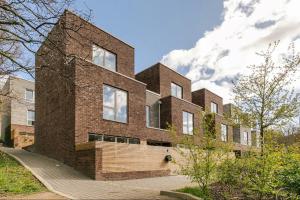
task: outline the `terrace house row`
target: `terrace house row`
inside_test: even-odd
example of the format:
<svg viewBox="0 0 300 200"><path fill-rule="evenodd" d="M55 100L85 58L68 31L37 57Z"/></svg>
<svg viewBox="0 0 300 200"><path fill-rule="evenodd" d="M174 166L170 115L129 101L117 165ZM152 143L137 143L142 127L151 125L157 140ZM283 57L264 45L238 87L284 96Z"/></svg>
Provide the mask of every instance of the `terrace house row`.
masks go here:
<svg viewBox="0 0 300 200"><path fill-rule="evenodd" d="M67 10L49 34L48 38L40 48L36 56L36 127L35 149L40 153L64 162L91 177L98 180L134 178L169 175L175 171L176 167L171 163L165 161L166 155L177 156L170 146L174 145L171 137L166 128L169 123L176 127L176 134L193 136L197 127L201 127L201 112L206 110L207 104L214 103L209 111L218 112L217 123L222 122L222 130L217 137L226 142L232 139L232 129L222 117L223 106L221 98L206 90L191 91L191 81L163 64L158 63L135 75L134 70L134 48L124 42L91 24ZM201 132L199 132L200 137L195 139L201 140ZM203 97L203 92L208 95ZM214 104L218 106L217 111Z"/></svg>

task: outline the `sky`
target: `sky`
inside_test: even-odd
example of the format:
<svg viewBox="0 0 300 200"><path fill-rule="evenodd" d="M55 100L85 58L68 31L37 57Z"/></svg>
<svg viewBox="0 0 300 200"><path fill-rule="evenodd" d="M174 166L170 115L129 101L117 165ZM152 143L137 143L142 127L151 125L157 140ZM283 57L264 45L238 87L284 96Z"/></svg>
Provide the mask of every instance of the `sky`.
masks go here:
<svg viewBox="0 0 300 200"><path fill-rule="evenodd" d="M135 48L135 73L139 72L148 67L160 61L164 55L175 49L181 49L192 48L200 37L202 37L207 30L212 30L217 25L221 23L223 8L222 0L189 0L185 1L181 0L76 0L76 9L92 9L92 18L91 22L100 28L108 32L129 44Z"/></svg>
<svg viewBox="0 0 300 200"><path fill-rule="evenodd" d="M280 43L275 53L275 61L281 62L279 56L287 52L289 45L293 42L296 50L300 51L300 19L299 12L300 4L299 0L212 0L153 0L149 1L143 0L79 0L76 4L76 9L92 9L93 16L92 20L94 24L133 46L135 50L135 69L136 73L158 62L162 63L191 79L192 83L192 90L206 88L222 96L225 104L232 101L231 91L232 87L231 81L236 79L242 74L247 73L247 66L261 63L261 59L256 53L266 50L270 43L280 40ZM300 75L298 73L292 86L300 93Z"/></svg>

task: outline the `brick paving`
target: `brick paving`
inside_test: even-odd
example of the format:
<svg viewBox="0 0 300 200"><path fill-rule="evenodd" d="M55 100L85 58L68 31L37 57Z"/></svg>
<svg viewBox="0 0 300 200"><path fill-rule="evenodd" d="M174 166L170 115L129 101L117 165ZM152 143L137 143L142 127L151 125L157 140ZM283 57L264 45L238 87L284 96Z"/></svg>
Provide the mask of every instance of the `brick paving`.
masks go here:
<svg viewBox="0 0 300 200"><path fill-rule="evenodd" d="M76 171L72 168L61 163L53 159L34 153L19 149L15 149L3 147L0 147L0 150L9 154L15 158L20 162L28 169L51 191L68 198L73 199L163 199L167 200L172 198L161 196L159 194L160 190L171 190L191 185L190 181L185 176L174 176L150 178L130 180L114 181L96 181L89 178Z"/></svg>

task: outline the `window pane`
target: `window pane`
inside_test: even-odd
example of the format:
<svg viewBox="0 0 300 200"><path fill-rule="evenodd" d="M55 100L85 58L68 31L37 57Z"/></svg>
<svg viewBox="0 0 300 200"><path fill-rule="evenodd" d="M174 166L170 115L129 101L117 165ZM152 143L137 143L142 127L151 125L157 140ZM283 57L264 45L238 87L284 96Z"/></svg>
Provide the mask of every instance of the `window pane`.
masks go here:
<svg viewBox="0 0 300 200"><path fill-rule="evenodd" d="M183 112L183 133L188 133L188 117L186 112Z"/></svg>
<svg viewBox="0 0 300 200"><path fill-rule="evenodd" d="M242 144L246 145L247 143L247 132L243 132L243 135Z"/></svg>
<svg viewBox="0 0 300 200"><path fill-rule="evenodd" d="M140 140L136 138L129 138L129 144L140 144Z"/></svg>
<svg viewBox="0 0 300 200"><path fill-rule="evenodd" d="M28 119L34 121L35 117L35 112L33 111L28 111Z"/></svg>
<svg viewBox="0 0 300 200"><path fill-rule="evenodd" d="M149 127L150 127L150 107L148 106L146 106L146 126Z"/></svg>
<svg viewBox="0 0 300 200"><path fill-rule="evenodd" d="M111 87L107 86L104 86L103 89L103 97L104 99L103 104L104 106L113 108L115 105L115 89Z"/></svg>
<svg viewBox="0 0 300 200"><path fill-rule="evenodd" d="M127 92L118 89L105 85L103 87L103 117L104 119L113 120L126 123L127 121Z"/></svg>
<svg viewBox="0 0 300 200"><path fill-rule="evenodd" d="M177 90L176 89L176 85L173 83L171 83L171 95L176 97Z"/></svg>
<svg viewBox="0 0 300 200"><path fill-rule="evenodd" d="M34 93L33 90L26 89L25 98L26 100L33 101L34 97Z"/></svg>
<svg viewBox="0 0 300 200"><path fill-rule="evenodd" d="M117 100L117 116L116 120L122 122L127 122L127 93L123 91L118 90L116 91L117 97L116 96Z"/></svg>
<svg viewBox="0 0 300 200"><path fill-rule="evenodd" d="M105 107L103 107L103 118L109 120L114 120L115 119L115 115L114 110L113 108Z"/></svg>
<svg viewBox="0 0 300 200"><path fill-rule="evenodd" d="M113 71L116 71L116 56L113 54L107 51L105 51L105 67Z"/></svg>
<svg viewBox="0 0 300 200"><path fill-rule="evenodd" d="M188 114L188 132L189 134L193 134L193 114L189 113Z"/></svg>
<svg viewBox="0 0 300 200"><path fill-rule="evenodd" d="M177 86L177 96L178 98L182 98L182 88L179 86Z"/></svg>
<svg viewBox="0 0 300 200"><path fill-rule="evenodd" d="M251 132L249 132L248 135L248 145L251 146L252 144Z"/></svg>
<svg viewBox="0 0 300 200"><path fill-rule="evenodd" d="M126 143L126 138L124 137L117 137L117 142L120 143Z"/></svg>
<svg viewBox="0 0 300 200"><path fill-rule="evenodd" d="M223 141L227 141L227 126L223 124L221 124L221 140Z"/></svg>
<svg viewBox="0 0 300 200"><path fill-rule="evenodd" d="M174 96L178 98L182 98L182 87L174 83L171 83L171 95Z"/></svg>
<svg viewBox="0 0 300 200"><path fill-rule="evenodd" d="M103 137L103 141L111 142L115 142L115 136L111 136L105 135Z"/></svg>
<svg viewBox="0 0 300 200"><path fill-rule="evenodd" d="M35 117L35 112L30 110L28 110L27 113L27 124L30 125L34 125Z"/></svg>
<svg viewBox="0 0 300 200"><path fill-rule="evenodd" d="M211 102L211 112L213 113L217 113L218 107L217 109L217 104L213 102Z"/></svg>
<svg viewBox="0 0 300 200"><path fill-rule="evenodd" d="M101 48L94 45L93 47L93 51L92 62L97 65L104 66L104 50Z"/></svg>

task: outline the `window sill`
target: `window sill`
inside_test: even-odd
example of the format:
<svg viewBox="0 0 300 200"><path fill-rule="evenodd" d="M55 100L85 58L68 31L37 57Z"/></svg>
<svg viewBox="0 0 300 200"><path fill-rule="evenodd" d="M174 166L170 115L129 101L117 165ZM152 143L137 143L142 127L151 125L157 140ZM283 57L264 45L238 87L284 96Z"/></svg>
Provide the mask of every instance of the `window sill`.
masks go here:
<svg viewBox="0 0 300 200"><path fill-rule="evenodd" d="M109 122L120 123L121 124L128 125L128 122L124 122L113 120L102 118L102 120Z"/></svg>

